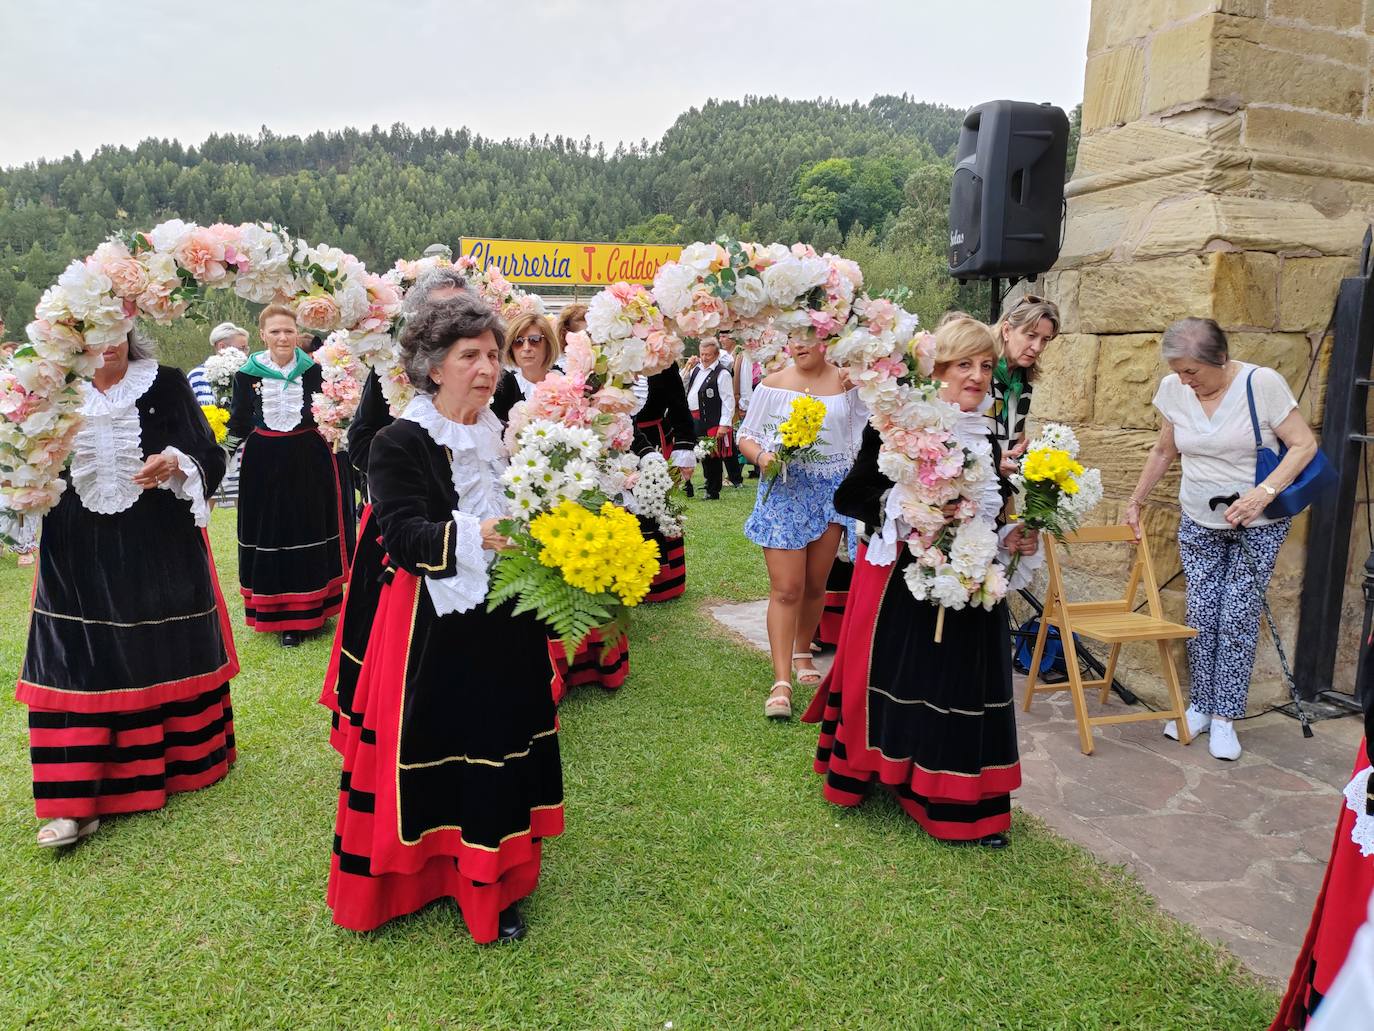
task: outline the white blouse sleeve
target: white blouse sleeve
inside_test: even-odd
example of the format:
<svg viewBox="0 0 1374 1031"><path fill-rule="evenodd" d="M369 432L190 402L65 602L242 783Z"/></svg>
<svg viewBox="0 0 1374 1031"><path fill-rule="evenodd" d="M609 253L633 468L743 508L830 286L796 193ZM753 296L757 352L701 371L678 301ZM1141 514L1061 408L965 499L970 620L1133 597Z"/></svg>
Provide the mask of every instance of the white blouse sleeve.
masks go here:
<svg viewBox="0 0 1374 1031"><path fill-rule="evenodd" d="M776 388L761 386L754 391L748 411L738 430L737 436L741 441L746 439L751 440L765 449L775 447L774 432L777 421L773 414L774 401L782 395Z"/></svg>
<svg viewBox="0 0 1374 1031"><path fill-rule="evenodd" d="M163 486L171 490L176 497L189 502L195 525L203 530L208 525L209 511L200 467L192 458L174 447L164 448L164 453L174 457L179 468Z"/></svg>
<svg viewBox="0 0 1374 1031"><path fill-rule="evenodd" d="M455 570L452 576L441 578L425 577L426 586L437 616L442 616L455 612L462 613L471 610L485 599L488 587L488 569L496 554L482 549L481 521L475 516L457 510L453 514L456 534L455 549Z"/></svg>

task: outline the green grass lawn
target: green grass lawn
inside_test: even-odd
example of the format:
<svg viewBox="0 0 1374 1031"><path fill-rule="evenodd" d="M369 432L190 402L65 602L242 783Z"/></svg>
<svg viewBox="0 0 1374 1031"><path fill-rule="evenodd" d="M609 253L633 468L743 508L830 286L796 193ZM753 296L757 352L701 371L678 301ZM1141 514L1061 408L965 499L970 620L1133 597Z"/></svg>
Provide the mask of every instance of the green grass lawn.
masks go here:
<svg viewBox="0 0 1374 1031"><path fill-rule="evenodd" d="M800 1028L1251 1029L1267 1026L1278 1000L1222 951L1158 911L1136 883L1017 814L1012 849L999 853L949 847L926 838L884 794L852 812L826 804L810 766L814 727L765 723L760 708L771 678L765 656L738 642L708 617L709 602L761 597L766 587L761 556L739 533L753 492L726 490L722 503L690 502L687 596L635 613L630 680L617 695L581 688L561 708L568 833L546 844L543 881L526 908L531 936L514 947L473 946L454 905L443 902L367 936L335 929L324 901L339 762L327 743L328 713L316 704L329 641L320 637L294 652L244 630L235 587L232 512L216 512L213 534L244 670L233 683L239 762L225 782L197 794L176 796L163 812L112 819L92 840L62 855L35 848L23 706L0 706L0 842L0 1028L550 1028ZM0 558L0 673L12 683L22 657L29 575Z"/></svg>

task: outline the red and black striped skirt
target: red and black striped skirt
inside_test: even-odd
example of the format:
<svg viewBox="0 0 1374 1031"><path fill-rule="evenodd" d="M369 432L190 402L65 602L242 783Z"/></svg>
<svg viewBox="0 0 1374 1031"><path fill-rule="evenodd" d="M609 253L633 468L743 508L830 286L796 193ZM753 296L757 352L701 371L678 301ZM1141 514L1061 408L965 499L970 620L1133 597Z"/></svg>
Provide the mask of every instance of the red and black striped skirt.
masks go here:
<svg viewBox="0 0 1374 1031"><path fill-rule="evenodd" d="M29 736L36 815L41 819L68 818L76 819L160 809L171 794L204 788L223 778L236 757L232 710L228 683L185 700L163 703L141 711L73 712L29 707Z"/></svg>
<svg viewBox="0 0 1374 1031"><path fill-rule="evenodd" d="M244 602L246 625L259 632L314 631L341 609L350 558L346 550L345 518L335 457L316 429L308 428L285 432L256 429L243 444L237 515L240 587Z"/></svg>
<svg viewBox="0 0 1374 1031"><path fill-rule="evenodd" d="M990 611L972 608L946 611L942 644L933 642L938 607L912 598L900 575L911 556L902 547L897 561L883 568L866 563L861 545L832 670L818 690L802 720L821 725L813 769L825 777L824 796L833 803L846 806L860 805L873 782L889 787L905 811L933 837L966 842L1010 828L1010 794L1021 782L1011 690L1010 655L1004 605Z"/></svg>
<svg viewBox="0 0 1374 1031"><path fill-rule="evenodd" d="M564 645L558 639L549 639L549 653L555 670L552 685L554 704L560 703L573 687L597 686L607 690L615 690L623 686L630 670L628 638L623 632L611 642L604 641L600 630L594 630L582 643L570 662L567 657Z"/></svg>
<svg viewBox="0 0 1374 1031"><path fill-rule="evenodd" d="M648 603L668 601L681 596L686 588L685 539L681 536L669 538L663 535L652 521L640 517L641 529L646 539L655 540L659 544L660 568L652 581L648 593L643 600Z"/></svg>
<svg viewBox="0 0 1374 1031"><path fill-rule="evenodd" d="M495 941L500 911L534 891L540 875L543 839L563 833L561 772L542 627L528 614L512 618L509 605L493 614L483 608L437 618L420 579L402 570L382 590L353 704L355 720L343 722L343 765L327 894L334 922L353 931L369 931L442 898L455 898L475 942ZM516 729L523 746L497 758L475 756L474 742L503 730ZM451 750L457 754L431 761L407 747Z"/></svg>
<svg viewBox="0 0 1374 1031"><path fill-rule="evenodd" d="M334 640L319 702L331 711L331 745L342 755L344 745L343 723L360 719L353 707L353 699L385 576L387 557L373 510L369 504L364 510L350 572L345 604L335 629Z"/></svg>
<svg viewBox="0 0 1374 1031"><path fill-rule="evenodd" d="M823 610L813 641L822 648L834 648L838 645L854 567L852 562L837 556L833 562L827 579Z"/></svg>

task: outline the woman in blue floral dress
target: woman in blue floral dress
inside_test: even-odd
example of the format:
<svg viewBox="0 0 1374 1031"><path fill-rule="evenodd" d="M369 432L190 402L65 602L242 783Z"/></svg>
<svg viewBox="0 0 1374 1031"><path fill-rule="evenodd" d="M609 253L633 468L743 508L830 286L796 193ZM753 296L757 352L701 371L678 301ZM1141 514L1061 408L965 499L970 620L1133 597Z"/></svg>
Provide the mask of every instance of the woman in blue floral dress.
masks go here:
<svg viewBox="0 0 1374 1031"><path fill-rule="evenodd" d="M834 510L833 493L853 465L868 412L840 370L825 360L824 346L813 342L794 342L790 347L793 364L767 378L754 390L747 416L738 431L739 446L746 459L766 473L779 447L778 426L788 419L793 400L806 394L825 404L824 421L812 460L790 462L769 487L765 476L752 512L743 529L747 538L763 547L770 581L767 627L775 680L764 708L766 717L790 719L793 662L799 684L814 687L822 679L812 660L810 645L824 606L826 580L843 530L852 528L852 521Z"/></svg>

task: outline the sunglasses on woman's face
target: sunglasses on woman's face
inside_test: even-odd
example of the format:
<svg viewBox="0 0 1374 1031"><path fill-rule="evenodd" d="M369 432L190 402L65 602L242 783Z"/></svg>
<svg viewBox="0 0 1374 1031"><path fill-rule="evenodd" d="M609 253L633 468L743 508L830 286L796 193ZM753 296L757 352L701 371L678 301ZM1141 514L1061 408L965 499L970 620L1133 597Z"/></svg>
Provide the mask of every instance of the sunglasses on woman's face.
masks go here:
<svg viewBox="0 0 1374 1031"><path fill-rule="evenodd" d="M525 345L538 346L544 342L544 335L540 333L536 333L525 336L516 337L513 341L513 347L520 347Z"/></svg>

